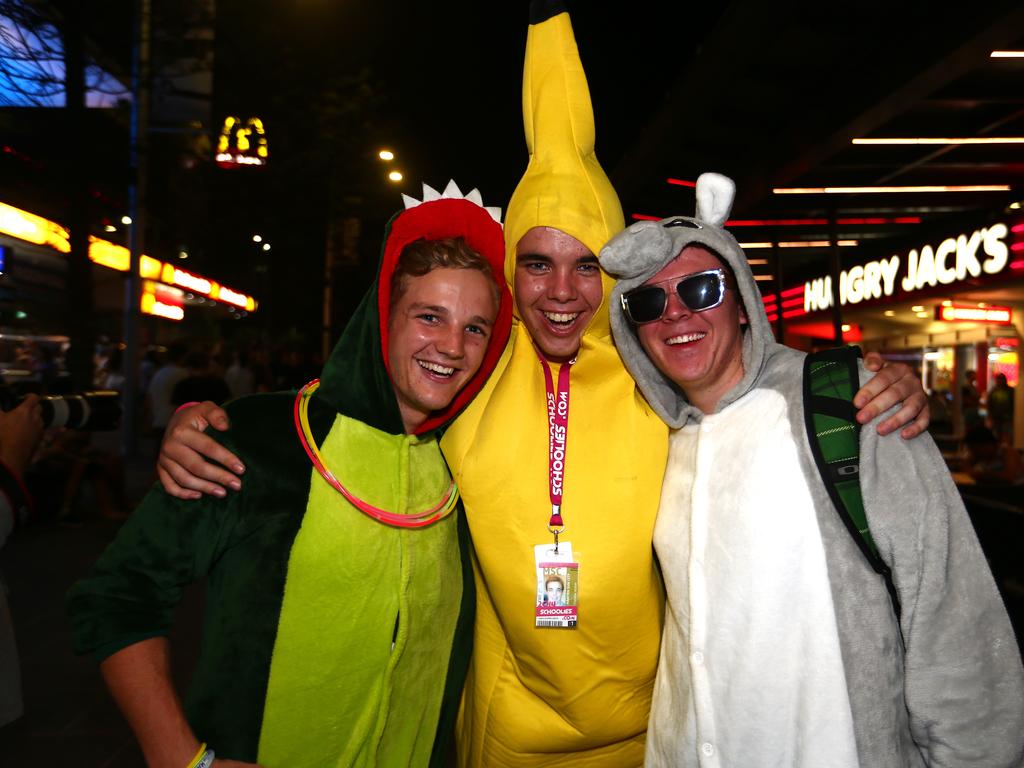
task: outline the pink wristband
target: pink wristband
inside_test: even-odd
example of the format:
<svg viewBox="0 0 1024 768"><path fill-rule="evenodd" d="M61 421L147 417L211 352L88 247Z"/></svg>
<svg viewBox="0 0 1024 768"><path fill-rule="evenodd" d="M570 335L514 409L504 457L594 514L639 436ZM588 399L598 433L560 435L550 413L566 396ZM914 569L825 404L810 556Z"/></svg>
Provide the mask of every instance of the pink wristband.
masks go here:
<svg viewBox="0 0 1024 768"><path fill-rule="evenodd" d="M174 412L176 414L182 410L189 407L202 404L198 401L192 401L181 404L177 407Z"/></svg>

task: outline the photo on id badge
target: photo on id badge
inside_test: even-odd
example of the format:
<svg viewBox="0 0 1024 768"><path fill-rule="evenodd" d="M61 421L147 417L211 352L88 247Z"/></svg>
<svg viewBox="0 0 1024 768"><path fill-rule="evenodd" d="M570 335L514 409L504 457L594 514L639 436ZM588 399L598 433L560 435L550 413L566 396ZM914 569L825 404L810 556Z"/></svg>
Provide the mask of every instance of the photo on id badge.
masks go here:
<svg viewBox="0 0 1024 768"><path fill-rule="evenodd" d="M562 542L555 553L553 545L537 545L535 554L537 579L536 612L536 627L545 628L576 628L578 620L578 564L573 558L570 543Z"/></svg>

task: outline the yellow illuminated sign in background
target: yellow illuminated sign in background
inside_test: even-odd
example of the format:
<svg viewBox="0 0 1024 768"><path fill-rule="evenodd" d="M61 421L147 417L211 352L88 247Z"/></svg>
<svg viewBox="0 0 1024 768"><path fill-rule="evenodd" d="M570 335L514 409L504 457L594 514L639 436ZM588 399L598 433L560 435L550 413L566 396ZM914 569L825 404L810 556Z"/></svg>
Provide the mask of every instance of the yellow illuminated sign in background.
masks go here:
<svg viewBox="0 0 1024 768"><path fill-rule="evenodd" d="M140 258L139 274L143 278L178 287L251 312L257 309L258 303L254 298L202 277L143 254ZM69 233L67 229L54 222L0 202L0 233L29 242L50 247L62 253L70 253ZM96 264L119 271L128 272L130 264L130 253L129 248L89 235L89 258ZM178 320L183 311L180 306L169 314L157 312L146 312ZM162 303L154 298L157 304Z"/></svg>
<svg viewBox="0 0 1024 768"><path fill-rule="evenodd" d="M251 166L264 166L268 158L268 144L262 120L251 116L246 122L235 116L230 116L225 119L219 138L215 160L220 167Z"/></svg>
<svg viewBox="0 0 1024 768"><path fill-rule="evenodd" d="M181 290L149 280L143 280L140 303L140 309L142 313L163 317L167 319L178 321L182 320L184 316L184 295Z"/></svg>
<svg viewBox="0 0 1024 768"><path fill-rule="evenodd" d="M1006 325L1012 322L1012 308L1000 306L988 306L984 307L964 305L949 304L936 307L936 319L947 322L976 322L1002 324Z"/></svg>

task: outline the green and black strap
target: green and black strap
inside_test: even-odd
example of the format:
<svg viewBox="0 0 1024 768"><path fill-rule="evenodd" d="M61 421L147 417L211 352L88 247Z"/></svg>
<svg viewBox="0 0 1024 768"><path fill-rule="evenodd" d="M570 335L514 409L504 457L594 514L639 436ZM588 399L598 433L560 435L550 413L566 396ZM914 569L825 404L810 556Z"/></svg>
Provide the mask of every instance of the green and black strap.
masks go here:
<svg viewBox="0 0 1024 768"><path fill-rule="evenodd" d="M805 420L809 442L820 473L830 497L840 517L873 569L884 578L898 621L901 615L901 607L890 569L880 556L868 525L860 484L860 425L857 421L853 398L859 387L859 379L857 361L862 355L860 347L850 346L814 352L805 358L803 383Z"/></svg>

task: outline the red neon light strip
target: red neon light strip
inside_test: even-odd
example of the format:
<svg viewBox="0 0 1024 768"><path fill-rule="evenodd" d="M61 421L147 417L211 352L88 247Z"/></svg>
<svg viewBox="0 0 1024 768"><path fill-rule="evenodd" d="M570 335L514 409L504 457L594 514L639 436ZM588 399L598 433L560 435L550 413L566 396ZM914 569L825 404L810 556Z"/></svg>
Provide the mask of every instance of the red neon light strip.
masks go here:
<svg viewBox="0 0 1024 768"><path fill-rule="evenodd" d="M1011 232L1017 233L1020 232L1024 232L1024 223L1014 225L1011 229Z"/></svg>
<svg viewBox="0 0 1024 768"><path fill-rule="evenodd" d="M1024 242L1016 242L1010 246L1011 250L1015 251L1019 251L1024 250Z"/></svg>
<svg viewBox="0 0 1024 768"><path fill-rule="evenodd" d="M804 303L804 297L799 297L801 298L790 299L782 302L782 306L784 307L802 306Z"/></svg>
<svg viewBox="0 0 1024 768"><path fill-rule="evenodd" d="M766 219L734 220L728 220L725 225L727 227L744 227L767 226L787 226L816 225L823 226L828 224L828 219L776 219L772 220Z"/></svg>
<svg viewBox="0 0 1024 768"><path fill-rule="evenodd" d="M793 296L804 293L804 286L801 285L794 288L788 289L781 292L781 297L788 297Z"/></svg>
<svg viewBox="0 0 1024 768"><path fill-rule="evenodd" d="M661 219L656 216L641 214L634 213L630 215L632 219L642 221L657 221Z"/></svg>
<svg viewBox="0 0 1024 768"><path fill-rule="evenodd" d="M1009 268L1015 270L1024 270L1024 259L1019 261L1011 262Z"/></svg>
<svg viewBox="0 0 1024 768"><path fill-rule="evenodd" d="M807 314L804 310L800 309L801 310L793 310L787 311L782 313L783 318L789 318L802 315Z"/></svg>
<svg viewBox="0 0 1024 768"><path fill-rule="evenodd" d="M666 180L669 184L687 187L692 188L696 188L696 182L683 180L674 178L667 178Z"/></svg>
<svg viewBox="0 0 1024 768"><path fill-rule="evenodd" d="M779 319L778 318L777 314L769 314L766 319L770 322L775 322Z"/></svg>
<svg viewBox="0 0 1024 768"><path fill-rule="evenodd" d="M762 296L762 300L764 304L774 303L776 302L776 298L775 294L766 294Z"/></svg>

